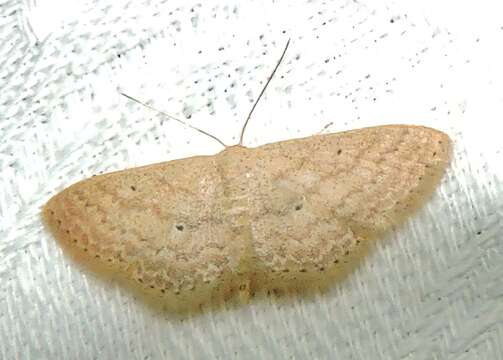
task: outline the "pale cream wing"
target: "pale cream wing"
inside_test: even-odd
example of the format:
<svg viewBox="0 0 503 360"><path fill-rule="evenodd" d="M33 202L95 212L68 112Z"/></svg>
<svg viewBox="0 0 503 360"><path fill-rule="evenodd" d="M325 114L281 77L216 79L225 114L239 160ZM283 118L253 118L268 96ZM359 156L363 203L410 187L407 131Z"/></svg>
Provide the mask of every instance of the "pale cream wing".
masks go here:
<svg viewBox="0 0 503 360"><path fill-rule="evenodd" d="M361 240L387 229L416 207L433 189L448 162L450 141L446 135L433 129L413 126L382 126L269 144L253 150L253 157L256 161L255 169L250 177L250 212L254 250L263 267L269 271L278 272L291 270L305 272L322 269L338 261L353 251Z"/></svg>
<svg viewBox="0 0 503 360"><path fill-rule="evenodd" d="M60 240L80 249L89 256L105 263L160 293L186 293L197 294L201 288L210 289L233 277L244 251L241 245L233 240L232 229L226 221L220 205L223 194L221 178L213 157L195 157L102 175L79 182L53 197L44 208L45 218Z"/></svg>

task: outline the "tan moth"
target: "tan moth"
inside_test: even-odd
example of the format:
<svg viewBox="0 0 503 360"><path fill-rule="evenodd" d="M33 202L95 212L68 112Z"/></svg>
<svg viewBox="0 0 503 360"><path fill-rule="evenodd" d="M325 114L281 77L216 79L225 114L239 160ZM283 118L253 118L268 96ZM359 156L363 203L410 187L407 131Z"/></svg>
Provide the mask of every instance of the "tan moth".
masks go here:
<svg viewBox="0 0 503 360"><path fill-rule="evenodd" d="M210 299L235 292L246 295L257 289L303 287L338 271L338 267L370 239L387 230L416 208L433 190L449 161L450 141L447 135L431 128L402 125L381 126L279 142L252 148L242 146L244 133L253 108L242 130L239 145L225 147L224 151L212 156L199 156L130 169L97 176L78 182L51 198L42 210L44 219L58 240L87 260L102 264L178 305L200 304ZM259 99L284 56L287 44Z"/></svg>

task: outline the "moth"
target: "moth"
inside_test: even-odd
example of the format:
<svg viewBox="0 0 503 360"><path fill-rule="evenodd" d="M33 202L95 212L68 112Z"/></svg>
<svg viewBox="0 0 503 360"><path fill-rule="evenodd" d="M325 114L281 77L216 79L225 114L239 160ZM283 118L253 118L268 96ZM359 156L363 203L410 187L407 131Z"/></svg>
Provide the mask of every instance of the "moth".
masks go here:
<svg viewBox="0 0 503 360"><path fill-rule="evenodd" d="M43 209L43 218L58 240L87 259L104 265L130 279L151 292L183 305L204 302L211 298L236 291L245 296L260 288L302 287L338 270L342 263L373 238L389 229L418 207L434 189L449 161L450 141L447 135L431 128L403 125L389 125L314 136L268 144L255 148L242 146L244 132L253 108L242 130L239 145L229 146L216 155L194 157L134 168L97 176L78 182L51 198ZM268 81L272 78L286 51L288 44Z"/></svg>

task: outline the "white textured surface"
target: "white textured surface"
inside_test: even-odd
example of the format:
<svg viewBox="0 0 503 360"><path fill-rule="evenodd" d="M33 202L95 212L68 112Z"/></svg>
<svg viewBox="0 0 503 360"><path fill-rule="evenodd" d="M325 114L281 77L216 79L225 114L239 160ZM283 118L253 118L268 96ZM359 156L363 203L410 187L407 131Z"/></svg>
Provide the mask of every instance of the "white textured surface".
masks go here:
<svg viewBox="0 0 503 360"><path fill-rule="evenodd" d="M503 144L501 140L503 111L503 24L497 2L453 1L436 2L308 1L204 1L75 1L75 6L65 8L57 1L22 2L1 0L0 55L0 164L2 185L0 195L0 358L140 358L214 358L265 359L294 358L393 359L498 359L503 357ZM454 160L435 197L420 213L383 241L355 272L328 294L312 300L297 298L292 303L258 302L236 309L203 315L182 321L155 315L114 284L99 281L68 260L40 224L39 208L55 191L94 173L220 150L215 143L118 96L117 88L151 103L222 138L227 143L235 142L252 102L279 55L288 36L292 38L290 51L251 121L246 143L251 145L312 134L331 121L330 131L388 123L425 124L446 131L455 141ZM56 9L67 11L57 16Z"/></svg>

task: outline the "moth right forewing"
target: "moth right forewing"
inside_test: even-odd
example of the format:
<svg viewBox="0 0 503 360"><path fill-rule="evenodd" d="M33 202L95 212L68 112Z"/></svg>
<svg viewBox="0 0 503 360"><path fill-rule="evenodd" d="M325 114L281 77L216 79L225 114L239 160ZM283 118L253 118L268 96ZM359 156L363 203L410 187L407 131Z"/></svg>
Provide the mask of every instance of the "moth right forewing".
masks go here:
<svg viewBox="0 0 503 360"><path fill-rule="evenodd" d="M318 191L318 185L323 174L305 166L306 160L315 154L308 148L301 146L304 142L295 143L291 141L285 143L271 144L251 150L255 160L254 175L250 177L249 185L251 196L250 217L254 250L256 254L259 268L265 273L273 273L286 280L286 277L296 278L297 274L326 268L334 263L335 259L342 257L351 245L352 234L349 228L335 218L331 210L312 195Z"/></svg>
<svg viewBox="0 0 503 360"><path fill-rule="evenodd" d="M340 256L338 249L345 248L344 253L362 239L384 231L402 218L401 211L403 207L413 208L419 205L424 194L431 192L432 187L426 186L427 178L438 177L447 164L448 138L444 134L432 129L410 126L385 126L311 137L266 145L254 150L257 158L256 177L262 179L262 186L250 186L256 190L255 198L266 200L255 204L256 214L253 220L254 242L258 254L265 259L264 263L276 268L290 255L303 254L303 261L316 264L328 237L335 244L330 253L334 262Z"/></svg>

